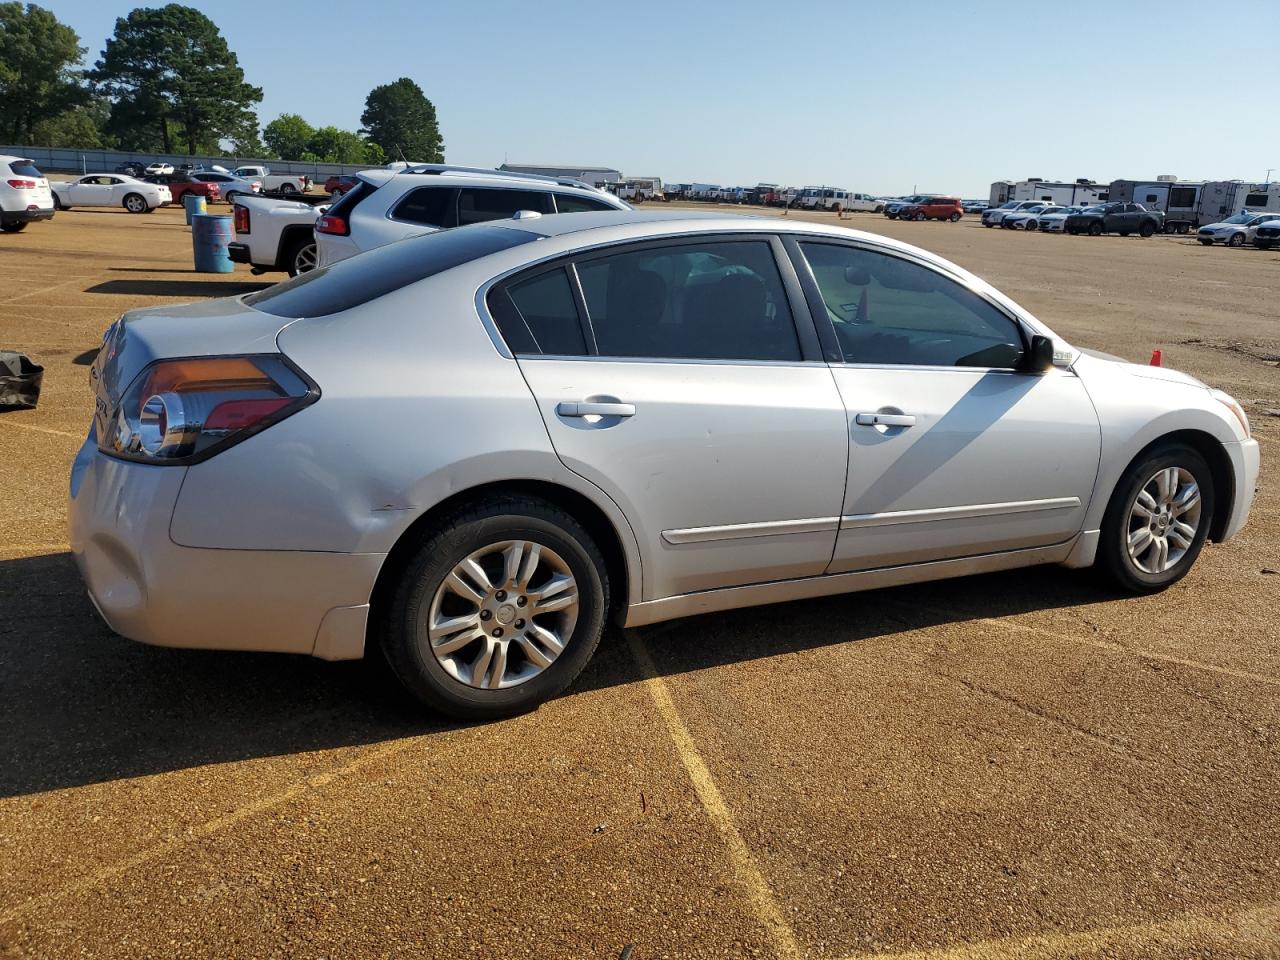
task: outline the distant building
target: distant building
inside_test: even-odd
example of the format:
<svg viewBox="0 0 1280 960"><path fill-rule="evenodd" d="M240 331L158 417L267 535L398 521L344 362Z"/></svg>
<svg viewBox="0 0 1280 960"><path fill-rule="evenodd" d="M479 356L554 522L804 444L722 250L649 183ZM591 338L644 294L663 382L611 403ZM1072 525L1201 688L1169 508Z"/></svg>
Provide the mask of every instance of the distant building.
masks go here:
<svg viewBox="0 0 1280 960"><path fill-rule="evenodd" d="M624 179L620 171L613 168L586 166L515 164L503 163L498 170L554 177L569 177L581 180L595 187L602 187L610 183L616 183Z"/></svg>

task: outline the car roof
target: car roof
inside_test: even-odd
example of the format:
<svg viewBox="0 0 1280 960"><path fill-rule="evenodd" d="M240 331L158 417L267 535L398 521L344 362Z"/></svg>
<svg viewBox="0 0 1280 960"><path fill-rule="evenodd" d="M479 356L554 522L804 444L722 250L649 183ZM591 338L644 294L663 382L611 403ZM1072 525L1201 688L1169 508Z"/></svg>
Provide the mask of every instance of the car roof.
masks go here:
<svg viewBox="0 0 1280 960"><path fill-rule="evenodd" d="M596 196L602 195L613 196L582 181L566 177L554 177L483 168L462 167L443 164L412 164L402 167L388 167L367 169L355 174L358 178L378 187L404 177L402 182L411 183L427 177L444 178L485 186L508 187L514 184L531 185L550 189L555 188L579 191Z"/></svg>

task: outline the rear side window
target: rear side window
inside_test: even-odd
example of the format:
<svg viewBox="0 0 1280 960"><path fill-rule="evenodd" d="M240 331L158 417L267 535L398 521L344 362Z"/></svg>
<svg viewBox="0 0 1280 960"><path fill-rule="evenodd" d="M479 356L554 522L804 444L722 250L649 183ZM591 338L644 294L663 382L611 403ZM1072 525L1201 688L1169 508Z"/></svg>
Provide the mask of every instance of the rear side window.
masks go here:
<svg viewBox="0 0 1280 960"><path fill-rule="evenodd" d="M530 210L542 213L552 213L549 193L535 191L499 189L465 188L458 191L457 225L461 226L499 219L510 219L518 210Z"/></svg>
<svg viewBox="0 0 1280 960"><path fill-rule="evenodd" d="M554 194L557 212L562 213L589 212L616 209L607 203L596 199L566 194Z"/></svg>
<svg viewBox="0 0 1280 960"><path fill-rule="evenodd" d="M599 354L603 356L685 359L800 361L800 346L772 248L767 241L715 241L648 247L637 251L604 256L579 263L578 272Z"/></svg>
<svg viewBox="0 0 1280 960"><path fill-rule="evenodd" d="M514 352L567 356L581 356L587 352L577 307L567 269L560 267L515 284L495 295L495 318L504 337ZM509 298L509 304L501 303L504 297Z"/></svg>
<svg viewBox="0 0 1280 960"><path fill-rule="evenodd" d="M479 258L535 240L539 235L516 229L492 227L463 231L441 231L387 245L323 268L302 274L291 280L246 296L242 302L260 311L285 318L319 317L344 311L426 278Z"/></svg>
<svg viewBox="0 0 1280 960"><path fill-rule="evenodd" d="M451 226L451 202L456 194L452 188L434 186L417 188L405 196L394 209L392 216L396 220L438 227Z"/></svg>
<svg viewBox="0 0 1280 960"><path fill-rule="evenodd" d="M37 178L44 176L30 160L18 160L10 162L9 167L12 173L18 176Z"/></svg>

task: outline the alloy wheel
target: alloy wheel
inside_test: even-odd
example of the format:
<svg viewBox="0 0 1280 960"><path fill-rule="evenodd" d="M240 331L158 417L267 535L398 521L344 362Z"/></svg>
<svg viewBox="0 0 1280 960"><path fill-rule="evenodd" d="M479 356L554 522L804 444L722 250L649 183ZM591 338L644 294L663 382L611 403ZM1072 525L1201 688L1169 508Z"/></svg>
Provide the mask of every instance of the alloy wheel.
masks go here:
<svg viewBox="0 0 1280 960"><path fill-rule="evenodd" d="M545 671L564 650L572 636L579 612L579 587L567 562L550 547L533 541L511 540L494 543L475 551L454 566L437 589L419 629L419 642L451 677L466 686L490 691L521 685Z"/></svg>
<svg viewBox="0 0 1280 960"><path fill-rule="evenodd" d="M1141 486L1130 508L1127 529L1127 545L1128 555L1136 568L1146 574L1161 574L1176 566L1192 547L1201 522L1202 500L1199 486L1194 476L1184 468L1172 466L1160 469Z"/></svg>
<svg viewBox="0 0 1280 960"><path fill-rule="evenodd" d="M313 242L299 247L294 256L294 267L295 275L309 272L315 269L317 265L317 245Z"/></svg>

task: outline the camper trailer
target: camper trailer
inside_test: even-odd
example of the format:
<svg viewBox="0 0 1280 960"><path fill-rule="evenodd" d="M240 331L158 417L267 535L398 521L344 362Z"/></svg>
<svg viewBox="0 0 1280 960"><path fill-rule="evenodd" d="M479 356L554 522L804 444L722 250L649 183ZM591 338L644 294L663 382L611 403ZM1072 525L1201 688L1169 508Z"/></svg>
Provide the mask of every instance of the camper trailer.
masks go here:
<svg viewBox="0 0 1280 960"><path fill-rule="evenodd" d="M1114 180L1110 188L1111 199L1141 203L1148 209L1164 211L1166 215L1166 230L1184 233L1206 224L1220 222L1244 209L1259 212L1280 212L1280 182L1256 184L1239 181L1181 181L1172 176L1162 176L1153 181Z"/></svg>
<svg viewBox="0 0 1280 960"><path fill-rule="evenodd" d="M1029 178L1022 181L996 181L991 184L989 196L989 207L996 207L1009 201L1020 201L1035 200L1062 206L1084 205L1106 201L1111 198L1107 187L1083 178L1071 182L1049 181L1039 178Z"/></svg>

